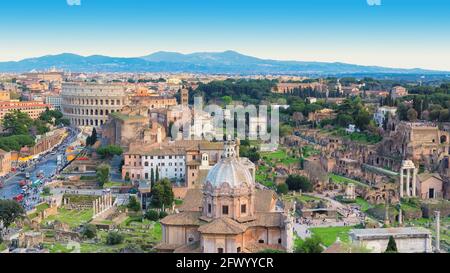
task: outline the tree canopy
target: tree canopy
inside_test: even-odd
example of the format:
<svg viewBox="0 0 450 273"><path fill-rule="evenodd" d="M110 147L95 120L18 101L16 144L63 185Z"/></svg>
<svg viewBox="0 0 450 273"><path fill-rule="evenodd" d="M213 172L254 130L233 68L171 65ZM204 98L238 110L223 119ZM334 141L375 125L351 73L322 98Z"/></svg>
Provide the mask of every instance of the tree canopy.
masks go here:
<svg viewBox="0 0 450 273"><path fill-rule="evenodd" d="M174 200L174 195L172 189L172 185L170 181L166 178L156 183L152 190L152 204L157 207L170 206L173 204Z"/></svg>
<svg viewBox="0 0 450 273"><path fill-rule="evenodd" d="M314 189L313 188L312 184L307 177L303 176L295 175L291 175L287 178L286 182L287 186L288 186L289 190L295 191L310 192Z"/></svg>
<svg viewBox="0 0 450 273"><path fill-rule="evenodd" d="M0 200L0 221L3 222L4 227L7 228L16 220L21 217L24 216L25 212L23 208L18 202L11 200Z"/></svg>

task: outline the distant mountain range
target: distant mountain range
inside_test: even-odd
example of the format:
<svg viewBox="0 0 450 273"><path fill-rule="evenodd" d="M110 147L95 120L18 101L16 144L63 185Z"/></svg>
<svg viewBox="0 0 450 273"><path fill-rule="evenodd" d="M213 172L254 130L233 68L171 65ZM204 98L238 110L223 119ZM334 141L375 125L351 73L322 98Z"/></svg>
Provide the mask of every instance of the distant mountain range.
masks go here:
<svg viewBox="0 0 450 273"><path fill-rule="evenodd" d="M332 75L355 74L421 74L425 75L438 74L448 74L449 72L418 69L410 69L390 68L375 66L366 66L334 62L336 63L318 62L288 61L267 60L244 55L234 51L208 53L204 52L188 54L160 51L146 56L131 58L114 57L95 55L86 57L67 53L27 59L15 62L0 62L0 72L27 72L33 70L46 70L54 67L67 71L80 72L180 72L223 74L287 74Z"/></svg>

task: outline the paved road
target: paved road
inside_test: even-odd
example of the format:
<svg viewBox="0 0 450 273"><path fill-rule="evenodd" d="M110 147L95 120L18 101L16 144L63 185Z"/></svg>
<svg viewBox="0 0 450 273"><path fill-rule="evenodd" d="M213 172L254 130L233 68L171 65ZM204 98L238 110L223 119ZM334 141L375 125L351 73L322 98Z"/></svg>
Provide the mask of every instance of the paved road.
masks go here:
<svg viewBox="0 0 450 273"><path fill-rule="evenodd" d="M66 148L75 140L77 136L76 132L71 130L69 137L64 140L58 148L57 153L52 155L48 155L44 157L41 157L39 162L35 165L27 168L25 172L30 172L30 180L34 181L38 179L37 174L42 171L44 174L46 179L48 179L55 175L57 171L57 154L65 154ZM25 173L20 172L4 181L4 187L0 191L0 199L11 199L20 194L22 191L19 185L20 181L25 180Z"/></svg>

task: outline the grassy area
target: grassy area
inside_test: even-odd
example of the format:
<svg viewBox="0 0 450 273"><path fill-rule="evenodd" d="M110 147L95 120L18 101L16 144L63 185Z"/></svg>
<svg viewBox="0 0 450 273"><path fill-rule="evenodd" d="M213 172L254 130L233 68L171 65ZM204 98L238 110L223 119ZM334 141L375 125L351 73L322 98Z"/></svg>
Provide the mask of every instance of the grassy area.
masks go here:
<svg viewBox="0 0 450 273"><path fill-rule="evenodd" d="M320 154L320 151L317 150L312 147L314 146L306 145L308 146L303 146L302 149L303 157L306 158L310 157L312 155L316 155Z"/></svg>
<svg viewBox="0 0 450 273"><path fill-rule="evenodd" d="M361 211L366 212L370 207L371 209L372 205L370 205L367 201L360 197L357 197L355 201L361 208Z"/></svg>
<svg viewBox="0 0 450 273"><path fill-rule="evenodd" d="M119 182L114 182L110 181L110 182L105 183L103 187L104 188L120 187L129 185L130 184Z"/></svg>
<svg viewBox="0 0 450 273"><path fill-rule="evenodd" d="M42 203L44 204L41 204L36 207L36 211L33 213L27 216L31 219L32 219L38 216L41 212L50 207L47 203Z"/></svg>
<svg viewBox="0 0 450 273"><path fill-rule="evenodd" d="M260 154L263 159L263 160L268 161L273 164L281 163L282 164L287 166L293 164L299 163L300 159L288 155L286 151L284 149L280 149L280 150L273 152L267 152Z"/></svg>
<svg viewBox="0 0 450 273"><path fill-rule="evenodd" d="M68 210L63 208L59 208L61 209L58 209L58 215L51 216L45 219L46 222L53 221L60 221L60 222L68 224L71 228L74 228L84 224L90 221L93 216L93 211L91 210L93 209L77 211L79 210Z"/></svg>
<svg viewBox="0 0 450 273"><path fill-rule="evenodd" d="M124 241L120 244L112 246L106 244L106 238L109 232L103 231L98 231L96 235L99 240L97 243L85 241L80 244L80 253L116 253L128 246L138 246L145 252L152 252L153 246L161 241L162 237L162 231L160 223L150 221L140 218L134 217L130 217L119 226L119 233L124 236ZM67 244L55 243L48 243L44 245L51 253L68 253L73 252L73 249L68 248Z"/></svg>
<svg viewBox="0 0 450 273"><path fill-rule="evenodd" d="M339 237L342 242L349 242L349 237L348 232L354 227L350 227L346 226L344 227L335 227L313 228L308 229L315 235L316 235L321 238L322 241L324 245L328 247L329 246L336 242L337 238Z"/></svg>
<svg viewBox="0 0 450 273"><path fill-rule="evenodd" d="M382 140L382 137L377 135L373 135L365 132L361 132L347 133L344 128L339 128L335 130L331 133L335 136L337 136L356 142L364 144L368 144L370 145L378 143Z"/></svg>
<svg viewBox="0 0 450 273"><path fill-rule="evenodd" d="M283 200L286 201L294 201L294 200L303 202L307 202L320 200L322 199L313 196L309 196L304 194L298 195L300 194L295 194L295 195L291 193L292 194L285 195L283 196Z"/></svg>
<svg viewBox="0 0 450 273"><path fill-rule="evenodd" d="M64 197L69 199L71 203L92 203L95 199L99 198L97 196L85 195L75 195L65 194Z"/></svg>
<svg viewBox="0 0 450 273"><path fill-rule="evenodd" d="M366 187L370 187L368 185L358 181L342 176L334 174L329 174L329 176L334 183L341 184L347 184L352 183L358 186Z"/></svg>
<svg viewBox="0 0 450 273"><path fill-rule="evenodd" d="M0 252L6 250L7 248L7 246L3 243L1 243L0 246Z"/></svg>

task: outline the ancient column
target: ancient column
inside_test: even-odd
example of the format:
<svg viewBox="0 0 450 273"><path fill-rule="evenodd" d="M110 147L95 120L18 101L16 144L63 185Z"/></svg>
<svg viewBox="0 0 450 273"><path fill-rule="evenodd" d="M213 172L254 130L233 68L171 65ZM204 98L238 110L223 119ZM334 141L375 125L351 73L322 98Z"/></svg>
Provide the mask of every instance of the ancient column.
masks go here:
<svg viewBox="0 0 450 273"><path fill-rule="evenodd" d="M435 211L436 230L436 244L435 249L436 247L436 252L440 253L440 211Z"/></svg>
<svg viewBox="0 0 450 273"><path fill-rule="evenodd" d="M410 188L410 173L411 169L407 169L406 187L406 192L408 197L412 196L411 195Z"/></svg>
<svg viewBox="0 0 450 273"><path fill-rule="evenodd" d="M416 192L417 192L416 188L417 176L418 171L416 167L413 171L413 177L412 192L412 196L415 197L416 197Z"/></svg>
<svg viewBox="0 0 450 273"><path fill-rule="evenodd" d="M95 201L95 199L92 203L93 203L93 214L95 217L96 213Z"/></svg>
<svg viewBox="0 0 450 273"><path fill-rule="evenodd" d="M403 184L404 174L404 170L402 167L400 170L400 198L404 197L403 196L403 188L404 190Z"/></svg>
<svg viewBox="0 0 450 273"><path fill-rule="evenodd" d="M402 225L402 217L403 217L402 213L402 209L400 207L398 217L398 221L399 225Z"/></svg>
<svg viewBox="0 0 450 273"><path fill-rule="evenodd" d="M96 199L96 208L97 214L96 215L100 214L101 210L100 212L100 206L99 199Z"/></svg>

